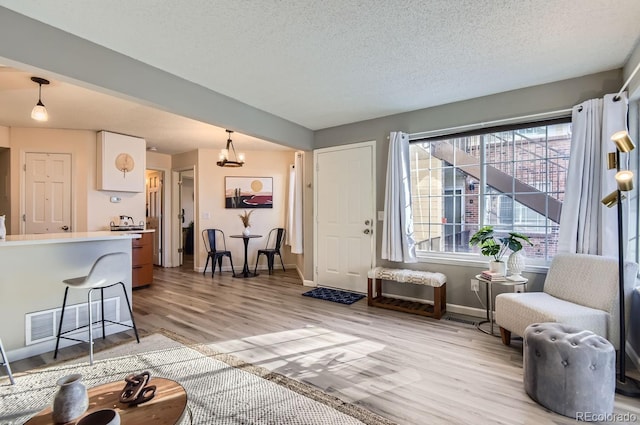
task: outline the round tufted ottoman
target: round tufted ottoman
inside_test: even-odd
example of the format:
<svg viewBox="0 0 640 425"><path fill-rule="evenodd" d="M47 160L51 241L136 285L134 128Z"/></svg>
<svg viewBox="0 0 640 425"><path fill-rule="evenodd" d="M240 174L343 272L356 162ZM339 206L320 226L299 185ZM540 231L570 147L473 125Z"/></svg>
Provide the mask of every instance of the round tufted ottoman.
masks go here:
<svg viewBox="0 0 640 425"><path fill-rule="evenodd" d="M532 399L554 412L580 420L611 414L614 408L615 386L615 350L612 344L604 338L591 332L560 323L539 323L528 326L524 333L524 386L527 393Z"/></svg>

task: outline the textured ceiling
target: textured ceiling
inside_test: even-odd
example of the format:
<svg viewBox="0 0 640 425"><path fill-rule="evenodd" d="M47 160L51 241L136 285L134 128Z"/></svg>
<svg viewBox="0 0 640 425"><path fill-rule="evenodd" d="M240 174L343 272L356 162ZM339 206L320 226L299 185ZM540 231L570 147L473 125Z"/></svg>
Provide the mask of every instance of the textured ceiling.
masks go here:
<svg viewBox="0 0 640 425"><path fill-rule="evenodd" d="M0 0L0 5L119 52L250 105L314 130L599 72L624 66L639 37L640 0L327 0L323 1L157 0Z"/></svg>

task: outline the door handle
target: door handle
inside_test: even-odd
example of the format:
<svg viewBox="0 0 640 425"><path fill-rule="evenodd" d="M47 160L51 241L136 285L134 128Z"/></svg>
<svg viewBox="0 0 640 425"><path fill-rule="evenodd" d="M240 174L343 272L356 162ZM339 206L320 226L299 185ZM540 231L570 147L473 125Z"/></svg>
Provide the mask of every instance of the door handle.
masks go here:
<svg viewBox="0 0 640 425"><path fill-rule="evenodd" d="M69 226L65 225L61 227L62 230L67 231L69 230Z"/></svg>
<svg viewBox="0 0 640 425"><path fill-rule="evenodd" d="M364 224L366 225L370 225L371 223L371 221L367 219L368 220L365 220Z"/></svg>
<svg viewBox="0 0 640 425"><path fill-rule="evenodd" d="M370 229L366 229L362 232L365 234L369 234L371 233Z"/></svg>

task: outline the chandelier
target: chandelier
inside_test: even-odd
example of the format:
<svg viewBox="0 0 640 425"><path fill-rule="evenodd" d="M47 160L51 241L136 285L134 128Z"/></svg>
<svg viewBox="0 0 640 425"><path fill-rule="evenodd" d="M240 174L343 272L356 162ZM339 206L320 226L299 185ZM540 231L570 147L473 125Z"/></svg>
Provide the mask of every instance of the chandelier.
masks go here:
<svg viewBox="0 0 640 425"><path fill-rule="evenodd" d="M221 167L240 167L244 164L245 160L245 155L241 152L237 154L236 153L231 137L233 131L227 129L228 137L225 149L221 149L219 156L219 160L217 161L217 165ZM233 152L233 159L230 158L230 152Z"/></svg>

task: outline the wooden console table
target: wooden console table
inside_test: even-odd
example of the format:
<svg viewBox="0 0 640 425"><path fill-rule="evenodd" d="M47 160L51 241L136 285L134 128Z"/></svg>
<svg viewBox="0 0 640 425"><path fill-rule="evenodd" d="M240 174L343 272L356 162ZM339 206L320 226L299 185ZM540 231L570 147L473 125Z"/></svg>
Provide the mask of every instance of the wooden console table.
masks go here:
<svg viewBox="0 0 640 425"><path fill-rule="evenodd" d="M131 406L119 402L119 397L125 385L124 380L101 385L88 389L89 405L85 415L101 409L110 408L115 410L120 414L121 425L134 424L175 425L182 419L185 413L187 404L187 393L179 383L169 379L152 377L148 384L157 386L154 398L147 402L136 406ZM37 414L25 423L29 425L54 425L52 417L52 408L48 407ZM74 424L79 418L67 424Z"/></svg>

